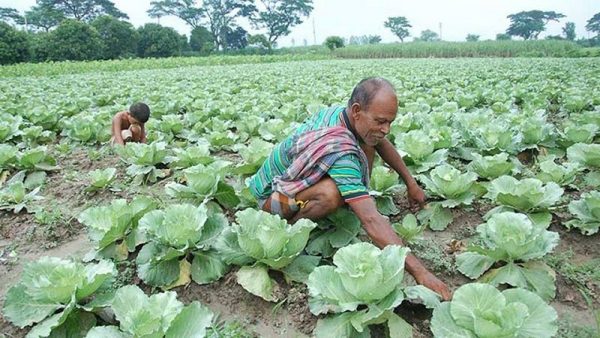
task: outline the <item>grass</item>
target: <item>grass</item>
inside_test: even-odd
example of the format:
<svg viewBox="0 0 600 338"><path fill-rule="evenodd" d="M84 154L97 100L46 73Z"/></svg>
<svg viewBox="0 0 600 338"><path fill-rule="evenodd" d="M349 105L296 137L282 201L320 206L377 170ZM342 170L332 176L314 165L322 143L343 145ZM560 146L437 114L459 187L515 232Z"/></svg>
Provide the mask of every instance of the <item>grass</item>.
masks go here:
<svg viewBox="0 0 600 338"><path fill-rule="evenodd" d="M573 318L569 315L567 315L563 318L559 319L558 323L559 329L557 335L558 338L596 338L600 337L600 311L596 311L595 315L597 323L596 327L588 326L583 326L575 324Z"/></svg>
<svg viewBox="0 0 600 338"><path fill-rule="evenodd" d="M570 41L559 41L537 40L535 41L491 41L469 42L413 42L354 46L349 46L335 50L333 54L340 58L427 58L431 57L440 58L473 57L559 57L580 56L576 54L582 47Z"/></svg>
<svg viewBox="0 0 600 338"><path fill-rule="evenodd" d="M600 264L600 258L592 259L581 264L575 264L572 260L574 256L574 252L570 250L546 256L546 263L550 266L559 274L565 278L567 282L577 287L590 308L593 306L593 299L599 296L596 295L593 289L592 284L600 285L600 270L597 269L598 264Z"/></svg>

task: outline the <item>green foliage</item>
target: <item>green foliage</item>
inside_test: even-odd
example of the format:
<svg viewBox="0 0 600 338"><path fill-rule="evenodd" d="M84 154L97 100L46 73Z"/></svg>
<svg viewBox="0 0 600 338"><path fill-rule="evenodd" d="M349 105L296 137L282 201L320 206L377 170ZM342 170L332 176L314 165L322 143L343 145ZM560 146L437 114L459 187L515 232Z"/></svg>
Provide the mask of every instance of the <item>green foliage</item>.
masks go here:
<svg viewBox="0 0 600 338"><path fill-rule="evenodd" d="M564 15L553 11L548 11L532 10L530 11L524 11L506 16L510 19L511 23L506 32L508 35L521 37L526 40L533 39L537 39L538 35L545 30L545 26L548 21L558 21L559 19L564 17Z"/></svg>
<svg viewBox="0 0 600 338"><path fill-rule="evenodd" d="M137 55L144 58L151 57L167 57L179 55L181 51L180 36L173 28L161 26L160 24L148 23L138 28L139 40L137 50Z"/></svg>
<svg viewBox="0 0 600 338"><path fill-rule="evenodd" d="M559 201L564 191L558 184L551 182L545 184L540 180L532 178L527 178L520 180L510 176L505 175L493 180L489 186L486 197L498 204L521 212L528 213L545 212ZM497 211L494 208L490 213Z"/></svg>
<svg viewBox="0 0 600 338"><path fill-rule="evenodd" d="M324 43L324 44L328 49L332 51L336 49L339 49L344 47L344 39L338 36L330 36L328 37L327 37Z"/></svg>
<svg viewBox="0 0 600 338"><path fill-rule="evenodd" d="M600 168L600 144L588 144L578 143L573 145L567 149L567 156L570 162L574 163L591 168Z"/></svg>
<svg viewBox="0 0 600 338"><path fill-rule="evenodd" d="M390 245L381 250L369 243L357 243L345 247L337 251L333 258L334 266L319 266L309 276L307 283L310 297L309 304L310 311L316 315L331 312L337 314L319 320L314 332L316 337L349 336L362 334L369 336L369 324L387 322L391 337L407 337L412 335L412 327L392 311L405 299L420 299L429 307L436 307L439 303L438 296L430 290L421 286L403 288L404 262L409 249L394 245Z"/></svg>
<svg viewBox="0 0 600 338"><path fill-rule="evenodd" d="M533 338L538 337L551 337L555 335L558 329L556 322L558 317L555 310L534 293L523 289L510 289L501 292L491 285L474 283L461 286L455 293L452 301L443 303L434 310L431 322L431 329L435 337L449 337L453 336L468 337L498 337L513 336Z"/></svg>
<svg viewBox="0 0 600 338"><path fill-rule="evenodd" d="M433 42L424 42L415 38L416 42L398 43L391 43L372 45L359 45L347 46L333 52L336 57L361 59L368 58L430 58L435 57L439 58L484 57L570 57L580 52L583 48L576 43L569 41L534 40L522 41L496 41L458 42L437 41Z"/></svg>
<svg viewBox="0 0 600 338"><path fill-rule="evenodd" d="M49 60L55 61L74 60L92 60L100 58L102 44L99 33L94 28L84 23L74 20L64 20L56 29L52 31L48 37L48 46L47 48Z"/></svg>
<svg viewBox="0 0 600 338"><path fill-rule="evenodd" d="M514 173L518 171L515 161L509 160L509 155L505 153L501 153L491 156L482 156L478 154L473 154L474 159L468 166L469 169L476 173L481 177L487 179L494 179L507 174Z"/></svg>
<svg viewBox="0 0 600 338"><path fill-rule="evenodd" d="M427 189L436 195L446 199L446 200L440 204L444 207L448 207L452 208L461 205L470 205L475 197L472 188L473 184L477 179L477 174L470 172L462 173L457 169L448 164L444 164L437 167L431 171L429 177L420 174L419 178L425 185Z"/></svg>
<svg viewBox="0 0 600 338"><path fill-rule="evenodd" d="M585 27L587 28L585 29L591 32L595 32L599 37L600 35L600 12L594 14L587 22Z"/></svg>
<svg viewBox="0 0 600 338"><path fill-rule="evenodd" d="M17 30L4 22L0 22L0 65L10 64L28 61L30 54L28 37L26 33Z"/></svg>
<svg viewBox="0 0 600 338"><path fill-rule="evenodd" d="M121 21L112 16L105 15L97 18L90 25L95 28L98 33L103 44L102 49L99 55L101 59L116 59L126 57L130 57L136 55L137 49L137 45L139 37L138 33L131 24L125 21Z"/></svg>
<svg viewBox="0 0 600 338"><path fill-rule="evenodd" d="M148 183L155 183L159 178L163 178L167 176L167 172L156 167L158 165L164 164L168 163L166 146L168 145L164 142L154 142L150 144L136 143L131 142L123 146L116 147L115 150L121 157L124 161L130 165L127 169L127 174L133 178L133 184L138 185Z"/></svg>
<svg viewBox="0 0 600 338"><path fill-rule="evenodd" d="M110 307L120 326L101 326L95 327L89 331L86 337L91 338L116 337L186 337L191 335L205 338L207 329L212 325L214 314L206 307L199 302L195 301L186 306L181 302L177 300L177 294L172 291L154 294L148 297L138 286L131 285L120 288L116 291L113 299L110 303Z"/></svg>
<svg viewBox="0 0 600 338"><path fill-rule="evenodd" d="M209 30L202 26L199 26L192 29L190 37L190 41L189 43L192 50L199 52L203 55L207 55L214 50L214 42L213 37ZM250 45L253 43L249 41Z"/></svg>
<svg viewBox="0 0 600 338"><path fill-rule="evenodd" d="M400 17L389 17L384 24L384 27L390 29L394 35L396 35L403 43L404 39L410 35L410 33L408 29L412 27L406 17Z"/></svg>
<svg viewBox="0 0 600 338"><path fill-rule="evenodd" d="M210 283L222 277L227 271L227 267L218 253L211 249L216 239L224 229L228 226L228 222L224 215L214 210L209 210L204 203L198 207L188 204L173 204L162 210L156 210L146 213L139 221L139 229L147 235L149 241L141 249L136 259L138 275L145 283L167 289L188 284L191 278L199 284ZM189 262L193 255L193 261Z"/></svg>
<svg viewBox="0 0 600 338"><path fill-rule="evenodd" d="M33 29L38 31L49 32L53 28L59 25L65 18L64 13L61 11L56 9L51 6L43 5L38 5L36 6L32 6L30 10L25 12L25 17L27 21L28 26L33 27Z"/></svg>
<svg viewBox="0 0 600 338"><path fill-rule="evenodd" d="M87 192L94 192L108 188L116 178L116 174L117 170L116 168L108 168L104 169L97 169L89 172L88 176L89 182L89 186L84 190Z"/></svg>
<svg viewBox="0 0 600 338"><path fill-rule="evenodd" d="M571 185L575 180L578 173L582 171L582 168L576 163L568 163L559 164L555 162L556 158L553 154L542 159L539 164L539 171L535 177L545 183L554 182L561 186Z"/></svg>
<svg viewBox="0 0 600 338"><path fill-rule="evenodd" d="M469 42L475 42L479 41L480 35L474 34L468 34L466 37L466 41Z"/></svg>
<svg viewBox="0 0 600 338"><path fill-rule="evenodd" d="M467 250L456 257L457 266L460 272L473 279L480 278L481 281L497 286L501 284L507 284L512 286L531 290L547 301L555 297L555 273L539 259L550 252L558 244L559 234L545 230L549 225L549 219L539 222L532 222L526 215L509 212L493 214L487 222L478 226L477 230L482 246L470 246ZM503 261L505 265L489 270L495 263Z"/></svg>
<svg viewBox="0 0 600 338"><path fill-rule="evenodd" d="M575 23L573 22L567 22L563 28L562 27L562 31L564 35L567 40L574 41L576 37L575 27Z"/></svg>
<svg viewBox="0 0 600 338"><path fill-rule="evenodd" d="M499 33L497 34L496 35L496 40L499 41L504 41L511 40L511 36L508 34L503 33Z"/></svg>
<svg viewBox="0 0 600 338"><path fill-rule="evenodd" d="M84 332L95 325L96 319L90 312L96 307L87 303L88 297L107 287L116 275L116 270L114 264L108 261L101 261L96 264L84 264L52 257L44 257L25 265L20 281L8 290L3 310L4 317L17 326L22 327L36 324L28 334L33 337L46 336L61 329L61 325L73 326L80 332Z"/></svg>
<svg viewBox="0 0 600 338"><path fill-rule="evenodd" d="M89 22L101 15L109 15L118 18L128 19L128 16L115 7L113 1L109 0L39 0L35 3L42 8L49 8L62 13L66 18L70 18L78 21Z"/></svg>
<svg viewBox="0 0 600 338"><path fill-rule="evenodd" d="M145 213L155 208L156 204L153 200L143 197L138 197L129 202L123 199L117 199L112 201L110 205L95 207L91 207L83 211L78 217L78 221L87 227L89 239L95 244L90 258L100 258L113 259L118 261L127 260L129 252L133 252L137 246L146 241L146 235L138 229L138 221Z"/></svg>
<svg viewBox="0 0 600 338"><path fill-rule="evenodd" d="M422 31L418 39L420 41L429 42L436 41L440 41L440 39L439 35L435 32L431 30L427 29Z"/></svg>
<svg viewBox="0 0 600 338"><path fill-rule="evenodd" d="M569 212L575 216L576 218L564 224L569 228L576 228L586 235L591 235L597 232L600 228L600 192L596 191L592 191L587 193L582 194L580 199L572 201L568 206Z"/></svg>
<svg viewBox="0 0 600 338"><path fill-rule="evenodd" d="M265 6L259 9L251 18L251 20L255 28L262 28L266 29L266 35L269 47L275 45L277 41L280 37L290 35L291 28L301 24L304 18L309 16L313 9L312 0L268 0L261 3Z"/></svg>
<svg viewBox="0 0 600 338"><path fill-rule="evenodd" d="M412 214L408 214L403 217L402 222L392 224L394 229L399 236L408 243L412 243L416 240L420 239L425 226L419 225L416 217Z"/></svg>
<svg viewBox="0 0 600 338"><path fill-rule="evenodd" d="M2 21L5 23L14 25L16 24L20 24L23 20L23 18L16 9L7 7L0 7L0 21Z"/></svg>

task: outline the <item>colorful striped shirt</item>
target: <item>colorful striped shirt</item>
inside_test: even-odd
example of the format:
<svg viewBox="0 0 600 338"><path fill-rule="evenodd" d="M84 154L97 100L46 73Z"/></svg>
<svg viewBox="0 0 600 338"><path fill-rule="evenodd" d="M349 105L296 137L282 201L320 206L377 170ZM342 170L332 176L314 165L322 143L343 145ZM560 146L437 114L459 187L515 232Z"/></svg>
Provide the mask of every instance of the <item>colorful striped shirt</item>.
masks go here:
<svg viewBox="0 0 600 338"><path fill-rule="evenodd" d="M272 194L280 180L285 177L286 172L298 157L302 155L296 147L303 136L314 134L318 137L330 137L322 128L330 128L332 137L341 137L332 127L343 127L351 131L350 135L356 135L350 124L344 107L331 107L322 110L307 119L287 138L277 145L256 174L249 179L249 189L257 199L264 200ZM344 150L341 156L325 156L320 164L321 166L325 165L326 174L334 180L343 199L347 202L368 197L368 169L366 169L366 159L359 147L360 153ZM353 144L351 148L357 148L358 144ZM320 168L311 168L316 171ZM352 136L353 141L357 139ZM319 133L314 131L324 131Z"/></svg>

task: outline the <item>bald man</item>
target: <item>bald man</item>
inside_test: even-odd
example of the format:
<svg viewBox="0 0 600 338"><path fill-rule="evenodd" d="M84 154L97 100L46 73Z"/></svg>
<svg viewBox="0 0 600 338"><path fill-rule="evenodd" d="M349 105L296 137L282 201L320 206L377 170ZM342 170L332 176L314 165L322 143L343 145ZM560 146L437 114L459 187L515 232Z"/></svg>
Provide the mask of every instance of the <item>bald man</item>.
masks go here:
<svg viewBox="0 0 600 338"><path fill-rule="evenodd" d="M325 109L310 117L287 138L276 146L261 168L249 181L249 187L263 210L278 215L293 223L302 218L317 220L325 217L347 204L360 220L365 230L375 244L381 248L390 245L403 245L402 241L394 231L388 219L379 213L373 198L369 196L369 178L375 153L401 176L406 185L409 202L413 205L423 207L426 202L424 193L409 172L399 153L386 137L397 114L398 104L396 93L390 82L381 78L367 78L358 83L354 89L346 107L333 107ZM406 270L413 275L417 282L437 292L447 301L452 296L447 286L424 267L412 253L406 260Z"/></svg>

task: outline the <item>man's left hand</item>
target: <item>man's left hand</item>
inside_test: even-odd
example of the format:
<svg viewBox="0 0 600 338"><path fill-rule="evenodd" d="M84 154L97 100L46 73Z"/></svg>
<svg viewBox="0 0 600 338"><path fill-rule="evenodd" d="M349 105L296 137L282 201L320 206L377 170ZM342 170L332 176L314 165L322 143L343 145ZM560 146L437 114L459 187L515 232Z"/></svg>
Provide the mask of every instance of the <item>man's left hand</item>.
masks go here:
<svg viewBox="0 0 600 338"><path fill-rule="evenodd" d="M417 184L413 184L407 187L407 191L410 209L414 212L420 210L426 206L426 197L424 192Z"/></svg>

